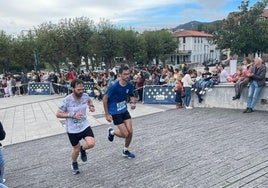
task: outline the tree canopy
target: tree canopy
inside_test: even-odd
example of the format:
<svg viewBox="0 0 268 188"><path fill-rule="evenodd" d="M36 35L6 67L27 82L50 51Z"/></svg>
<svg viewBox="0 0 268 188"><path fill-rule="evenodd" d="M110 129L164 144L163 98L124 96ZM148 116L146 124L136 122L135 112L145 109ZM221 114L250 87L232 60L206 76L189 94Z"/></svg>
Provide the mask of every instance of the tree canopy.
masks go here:
<svg viewBox="0 0 268 188"><path fill-rule="evenodd" d="M108 21L103 19L98 23L94 23L91 19L85 17L69 19L61 19L58 24L47 22L41 24L33 30L29 30L27 34L22 34L16 37L8 36L3 30L0 34L0 68L4 71L14 71L39 69L46 68L59 72L63 64L67 68L79 69L81 61L85 61L87 70L104 65L106 69L113 67L119 58L121 63L127 63L133 66L139 64L142 66L149 66L154 59L164 61L168 58L171 53L176 49L176 41L172 33L167 30L153 31L146 31L142 33L138 33L132 29L117 28Z"/></svg>
<svg viewBox="0 0 268 188"><path fill-rule="evenodd" d="M256 3L253 7L249 7L249 1L242 1L240 6L238 7L240 11L238 12L230 13L228 18L223 20L222 26L217 30L215 31L214 36L214 40L217 44L220 49L230 49L233 54L243 55L247 56L250 54L258 52L263 53L268 51L268 22L260 19L260 16L263 12L268 3L268 0L264 0Z"/></svg>

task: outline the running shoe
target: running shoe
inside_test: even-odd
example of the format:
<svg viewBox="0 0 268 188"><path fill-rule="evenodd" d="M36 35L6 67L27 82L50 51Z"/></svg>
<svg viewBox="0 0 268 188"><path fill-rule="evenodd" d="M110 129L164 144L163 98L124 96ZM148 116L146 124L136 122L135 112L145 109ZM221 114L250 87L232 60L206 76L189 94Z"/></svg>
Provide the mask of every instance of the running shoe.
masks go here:
<svg viewBox="0 0 268 188"><path fill-rule="evenodd" d="M81 159L84 163L85 162L87 161L87 156L86 151L82 149L82 146L80 147Z"/></svg>
<svg viewBox="0 0 268 188"><path fill-rule="evenodd" d="M122 155L123 157L127 157L127 158L131 159L135 158L135 155L128 150L124 150L123 148L123 152Z"/></svg>
<svg viewBox="0 0 268 188"><path fill-rule="evenodd" d="M79 169L78 164L77 162L73 162L72 165L72 169L73 171L71 172L75 175L80 173Z"/></svg>
<svg viewBox="0 0 268 188"><path fill-rule="evenodd" d="M113 131L113 128L109 127L108 130L108 140L111 142L113 142L114 138L114 135L110 132Z"/></svg>

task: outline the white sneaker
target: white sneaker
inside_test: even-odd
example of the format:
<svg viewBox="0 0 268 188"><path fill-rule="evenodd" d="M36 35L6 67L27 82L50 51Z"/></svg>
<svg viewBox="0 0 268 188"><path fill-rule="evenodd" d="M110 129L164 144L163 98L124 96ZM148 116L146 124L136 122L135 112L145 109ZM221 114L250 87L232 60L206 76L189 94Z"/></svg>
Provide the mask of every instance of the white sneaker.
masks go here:
<svg viewBox="0 0 268 188"><path fill-rule="evenodd" d="M6 181L6 179L3 179L3 183L7 182Z"/></svg>
<svg viewBox="0 0 268 188"><path fill-rule="evenodd" d="M194 109L190 106L186 106L186 109Z"/></svg>
<svg viewBox="0 0 268 188"><path fill-rule="evenodd" d="M209 88L207 91L208 92L210 92L214 89Z"/></svg>

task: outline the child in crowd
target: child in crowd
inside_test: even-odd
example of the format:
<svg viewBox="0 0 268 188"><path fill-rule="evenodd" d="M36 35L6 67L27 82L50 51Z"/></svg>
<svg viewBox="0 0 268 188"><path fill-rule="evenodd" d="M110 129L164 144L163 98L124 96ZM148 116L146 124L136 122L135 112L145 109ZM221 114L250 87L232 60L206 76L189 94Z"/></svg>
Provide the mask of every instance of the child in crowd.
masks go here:
<svg viewBox="0 0 268 188"><path fill-rule="evenodd" d="M246 86L249 82L249 76L253 71L253 66L252 66L250 58L246 57L243 62L243 64L240 69L240 76L235 83L235 95L232 100L240 99L240 96L243 90L244 86Z"/></svg>
<svg viewBox="0 0 268 188"><path fill-rule="evenodd" d="M168 81L167 86L175 87L174 86L176 85L176 81L174 77L170 77Z"/></svg>
<svg viewBox="0 0 268 188"><path fill-rule="evenodd" d="M177 109L182 108L182 103L183 89L183 85L182 81L183 75L182 73L179 73L176 78L177 78L176 81L176 83L174 87L174 91L176 92L175 103L176 101L176 107Z"/></svg>
<svg viewBox="0 0 268 188"><path fill-rule="evenodd" d="M210 81L212 77L211 75L212 75L209 71L209 67L205 67L204 70L204 72L202 74L203 81L201 83L201 91L198 93L204 95L206 91L211 84L211 81Z"/></svg>
<svg viewBox="0 0 268 188"><path fill-rule="evenodd" d="M202 96L203 95L199 94L201 90L202 86L201 88L201 84L203 81L203 79L201 71L197 71L196 74L195 72L193 77L192 77L194 81L194 83L192 87L192 91L193 89L196 94L198 98L200 104L203 100L202 97Z"/></svg>
<svg viewBox="0 0 268 188"><path fill-rule="evenodd" d="M212 83L211 87L215 86L213 85L218 85L220 81L219 72L218 74L218 70L219 69L215 68L213 70L212 68L211 82Z"/></svg>

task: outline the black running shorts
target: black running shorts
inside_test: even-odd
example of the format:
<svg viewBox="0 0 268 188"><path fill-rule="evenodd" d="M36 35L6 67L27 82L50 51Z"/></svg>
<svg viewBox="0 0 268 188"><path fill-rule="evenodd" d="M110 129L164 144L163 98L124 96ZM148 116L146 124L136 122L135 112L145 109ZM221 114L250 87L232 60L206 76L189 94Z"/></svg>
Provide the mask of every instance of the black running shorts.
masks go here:
<svg viewBox="0 0 268 188"><path fill-rule="evenodd" d="M131 117L128 111L125 112L121 114L118 114L112 115L114 125L118 125L123 124L125 120L130 119L131 119Z"/></svg>
<svg viewBox="0 0 268 188"><path fill-rule="evenodd" d="M90 136L88 137L93 137L94 139L94 135L92 130L90 126L88 127L83 131L79 133L67 133L71 144L72 146L76 146L82 138L83 140L84 138Z"/></svg>

